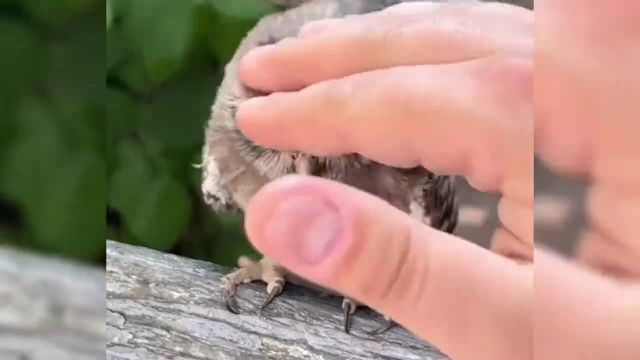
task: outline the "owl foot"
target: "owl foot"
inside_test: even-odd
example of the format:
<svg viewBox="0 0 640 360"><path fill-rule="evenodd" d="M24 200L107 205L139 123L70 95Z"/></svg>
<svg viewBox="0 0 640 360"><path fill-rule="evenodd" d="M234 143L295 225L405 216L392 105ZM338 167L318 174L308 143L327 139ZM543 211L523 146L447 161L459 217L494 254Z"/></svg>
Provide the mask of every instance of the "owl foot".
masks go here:
<svg viewBox="0 0 640 360"><path fill-rule="evenodd" d="M349 334L351 329L353 319L353 315L357 309L361 305L354 300L346 298L343 298L342 306L344 319L344 331ZM382 334L387 331L396 326L397 324L387 316L384 316L385 324L378 328L367 332L368 335L375 336Z"/></svg>
<svg viewBox="0 0 640 360"><path fill-rule="evenodd" d="M275 297L281 293L286 282L284 277L285 275L284 270L275 264L271 263L268 259L264 258L257 262L242 255L238 260L239 269L232 272L221 278L223 300L227 309L232 313L239 314L240 310L236 298L236 291L238 285L251 282L257 280L261 280L267 284L267 297L259 309L264 309L272 302Z"/></svg>

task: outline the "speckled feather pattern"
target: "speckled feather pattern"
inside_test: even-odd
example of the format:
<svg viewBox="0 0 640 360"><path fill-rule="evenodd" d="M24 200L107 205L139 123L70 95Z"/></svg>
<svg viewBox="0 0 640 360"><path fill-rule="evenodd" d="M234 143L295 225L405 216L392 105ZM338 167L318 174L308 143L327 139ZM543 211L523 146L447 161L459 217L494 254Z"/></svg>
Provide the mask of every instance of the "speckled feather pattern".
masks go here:
<svg viewBox="0 0 640 360"><path fill-rule="evenodd" d="M254 47L275 42L286 37L295 36L304 23L317 19L341 17L351 14L360 14L382 9L399 1L321 0L309 2L292 9L265 17L248 33L225 70L225 76L219 89L206 130L206 142L203 151L203 174L202 189L205 201L216 211L244 209L253 195L267 182L287 174L304 173L345 183L375 195L430 225L452 233L456 225L458 209L455 194L455 183L453 177L436 175L422 168L400 169L376 163L356 154L334 157L317 157L295 152L283 152L263 148L246 139L236 126L235 113L239 104L258 93L242 85L237 77L237 63L244 54Z"/></svg>

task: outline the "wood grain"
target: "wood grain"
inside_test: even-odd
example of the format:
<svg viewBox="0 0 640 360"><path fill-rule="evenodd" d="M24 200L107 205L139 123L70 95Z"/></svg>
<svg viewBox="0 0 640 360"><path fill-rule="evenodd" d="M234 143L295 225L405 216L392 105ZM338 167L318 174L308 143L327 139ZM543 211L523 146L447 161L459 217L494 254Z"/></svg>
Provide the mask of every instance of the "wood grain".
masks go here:
<svg viewBox="0 0 640 360"><path fill-rule="evenodd" d="M230 270L216 265L110 241L107 245L107 359L381 359L448 359L444 355L399 327L377 337L368 336L364 331L376 328L383 323L382 319L367 309L359 310L354 321L352 334L346 334L341 329L342 317L339 299L287 284L284 293L262 312L255 310L265 297L265 287L257 283L242 286L239 290L239 304L245 311L239 315L231 314L224 306L219 290L221 276Z"/></svg>

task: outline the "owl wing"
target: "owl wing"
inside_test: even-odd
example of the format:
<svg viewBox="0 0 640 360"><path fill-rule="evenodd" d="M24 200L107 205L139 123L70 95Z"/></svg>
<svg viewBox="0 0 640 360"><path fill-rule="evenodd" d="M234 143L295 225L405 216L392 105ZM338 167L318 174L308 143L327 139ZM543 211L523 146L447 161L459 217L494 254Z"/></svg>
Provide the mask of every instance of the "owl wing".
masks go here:
<svg viewBox="0 0 640 360"><path fill-rule="evenodd" d="M456 180L454 176L444 175L436 175L420 167L410 169L406 169L400 170L406 178L409 188L409 213L417 220L421 221L430 226L446 232L451 233L455 230L458 222L458 202L456 194Z"/></svg>
<svg viewBox="0 0 640 360"><path fill-rule="evenodd" d="M452 234L458 224L458 201L456 196L455 181L455 177L451 176L436 176L432 179L424 182L421 188L419 200L423 207L425 215L429 217L431 226L438 229Z"/></svg>
<svg viewBox="0 0 640 360"><path fill-rule="evenodd" d="M236 212L240 211L239 205L235 202L233 197L228 188L225 184L225 180L222 175L215 158L211 156L208 150L209 145L205 144L203 151L203 163L197 166L202 169L202 176L201 189L205 203L211 207L216 212Z"/></svg>

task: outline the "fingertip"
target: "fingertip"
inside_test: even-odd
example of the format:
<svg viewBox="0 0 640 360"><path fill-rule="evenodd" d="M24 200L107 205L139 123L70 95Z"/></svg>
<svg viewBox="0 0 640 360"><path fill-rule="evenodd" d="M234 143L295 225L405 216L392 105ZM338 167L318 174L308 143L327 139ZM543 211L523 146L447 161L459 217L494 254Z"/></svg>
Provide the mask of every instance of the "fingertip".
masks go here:
<svg viewBox="0 0 640 360"><path fill-rule="evenodd" d="M281 200L283 192L288 188L299 186L302 180L302 176L291 174L282 177L265 185L254 195L245 211L244 227L249 239L258 250L263 251L268 244L265 244L264 240L259 231L271 211L277 204Z"/></svg>
<svg viewBox="0 0 640 360"><path fill-rule="evenodd" d="M349 215L349 201L345 201L340 189L342 185L322 179L296 175L287 175L265 185L252 199L246 210L245 221L245 230L253 246L261 253L285 267L312 281L330 286L329 281L341 267L340 263L344 261L344 252L350 247L351 235Z"/></svg>
<svg viewBox="0 0 640 360"><path fill-rule="evenodd" d="M236 124L242 133L249 138L253 139L254 135L261 133L256 130L256 126L261 122L261 117L264 113L264 109L267 102L266 97L254 97L242 102L238 107L235 116Z"/></svg>
<svg viewBox="0 0 640 360"><path fill-rule="evenodd" d="M273 82L272 71L269 71L269 59L273 45L267 45L255 48L247 52L240 60L238 64L238 76L241 82L246 86L253 89L264 91L268 91Z"/></svg>
<svg viewBox="0 0 640 360"><path fill-rule="evenodd" d="M250 50L239 60L238 67L238 77L243 84L250 88L264 92L271 93L269 92L296 90L302 88L305 84L299 79L300 73L308 71L308 67L301 65L298 52L300 52L299 39L290 37L279 40L277 43L257 47Z"/></svg>

